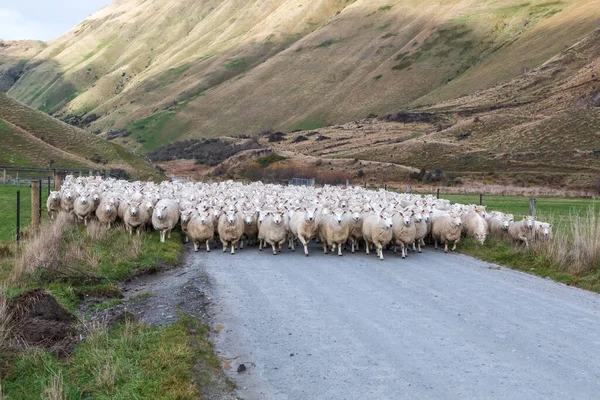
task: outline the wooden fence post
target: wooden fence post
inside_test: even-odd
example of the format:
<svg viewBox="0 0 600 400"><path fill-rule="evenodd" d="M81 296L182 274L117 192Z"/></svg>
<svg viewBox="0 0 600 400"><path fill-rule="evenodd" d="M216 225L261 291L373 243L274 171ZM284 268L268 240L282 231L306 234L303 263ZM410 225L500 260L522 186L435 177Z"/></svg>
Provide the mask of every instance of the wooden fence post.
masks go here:
<svg viewBox="0 0 600 400"><path fill-rule="evenodd" d="M3 184L6 184L6 176L7 178L6 172L6 168L4 168L3 171Z"/></svg>
<svg viewBox="0 0 600 400"><path fill-rule="evenodd" d="M437 199L441 198L440 197L440 190L441 189L437 188Z"/></svg>
<svg viewBox="0 0 600 400"><path fill-rule="evenodd" d="M42 198L43 186L43 182L40 178L39 183L39 196L38 209L38 213L40 221L41 221L42 211Z"/></svg>
<svg viewBox="0 0 600 400"><path fill-rule="evenodd" d="M484 195L480 193L480 205L482 205L483 196Z"/></svg>
<svg viewBox="0 0 600 400"><path fill-rule="evenodd" d="M530 198L529 201L529 215L535 217L536 211L536 199L534 198Z"/></svg>
<svg viewBox="0 0 600 400"><path fill-rule="evenodd" d="M38 214L38 210L40 206L39 202L40 194L40 190L39 181L31 181L31 226L34 232L39 229L40 221L40 215Z"/></svg>
<svg viewBox="0 0 600 400"><path fill-rule="evenodd" d="M16 202L16 241L19 242L20 240L20 190L17 190L16 193L17 197Z"/></svg>
<svg viewBox="0 0 600 400"><path fill-rule="evenodd" d="M51 182L50 177L47 177L47 193L48 197L50 196L51 188Z"/></svg>
<svg viewBox="0 0 600 400"><path fill-rule="evenodd" d="M59 191L62 185L62 176L60 172L55 171L54 176L54 187L56 191Z"/></svg>
<svg viewBox="0 0 600 400"><path fill-rule="evenodd" d="M411 184L407 185L407 191L405 191L409 194L411 194L411 185L409 185Z"/></svg>

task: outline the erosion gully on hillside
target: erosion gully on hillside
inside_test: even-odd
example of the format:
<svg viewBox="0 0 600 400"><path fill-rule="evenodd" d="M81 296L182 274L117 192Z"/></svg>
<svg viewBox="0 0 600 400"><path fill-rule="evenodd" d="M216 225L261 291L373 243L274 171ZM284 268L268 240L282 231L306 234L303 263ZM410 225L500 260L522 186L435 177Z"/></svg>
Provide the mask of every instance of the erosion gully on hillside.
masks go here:
<svg viewBox="0 0 600 400"><path fill-rule="evenodd" d="M245 399L479 398L544 399L595 398L600 388L600 361L594 355L600 351L600 299L598 295L480 261L458 254L445 254L428 249L422 254L411 254L406 261L388 252L384 262L363 254L325 255L314 246L310 257L288 252L277 255L251 248L240 250L233 256L219 251L193 253L189 248L184 267L136 278L124 288L127 299L149 291L153 296L126 303L129 311L152 324L167 325L176 319L178 309L201 318L213 327L212 337L226 373L238 386L238 394ZM215 398L228 398L234 395L222 391ZM242 363L247 370L237 372Z"/></svg>

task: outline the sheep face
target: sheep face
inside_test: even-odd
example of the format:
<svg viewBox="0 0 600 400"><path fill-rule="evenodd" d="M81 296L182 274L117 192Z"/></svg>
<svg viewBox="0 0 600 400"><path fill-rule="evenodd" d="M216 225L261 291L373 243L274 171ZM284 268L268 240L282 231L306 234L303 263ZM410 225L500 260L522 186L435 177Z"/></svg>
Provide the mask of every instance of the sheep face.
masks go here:
<svg viewBox="0 0 600 400"><path fill-rule="evenodd" d="M65 198L69 200L72 200L73 198L73 193L71 191L67 191L66 193L65 191Z"/></svg>
<svg viewBox="0 0 600 400"><path fill-rule="evenodd" d="M423 220L423 216L421 212L419 211L413 215L414 219L415 222L419 223Z"/></svg>
<svg viewBox="0 0 600 400"><path fill-rule="evenodd" d="M352 210L349 210L350 213L353 221L356 222L360 221L361 217L361 216L360 212L350 209Z"/></svg>
<svg viewBox="0 0 600 400"><path fill-rule="evenodd" d="M451 225L455 227L463 226L462 225L462 220L459 214L452 214L451 217Z"/></svg>
<svg viewBox="0 0 600 400"><path fill-rule="evenodd" d="M186 210L181 213L181 221L184 222L188 222L190 221L193 210Z"/></svg>
<svg viewBox="0 0 600 400"><path fill-rule="evenodd" d="M535 220L535 217L531 216L524 216L524 224L527 229L533 229Z"/></svg>
<svg viewBox="0 0 600 400"><path fill-rule="evenodd" d="M410 226L411 222L411 217L410 213L406 212L400 212L399 214L402 219L403 224L406 226Z"/></svg>
<svg viewBox="0 0 600 400"><path fill-rule="evenodd" d="M333 214L333 217L335 221L339 224L340 224L343 222L343 218L347 211L345 210L340 209L336 209Z"/></svg>
<svg viewBox="0 0 600 400"><path fill-rule="evenodd" d="M552 225L548 223L540 223L538 229L539 233L544 237L549 237L551 234L551 229Z"/></svg>
<svg viewBox="0 0 600 400"><path fill-rule="evenodd" d="M387 230L391 229L393 226L392 219L392 215L388 213L380 213L380 215L379 216L383 223L383 228Z"/></svg>
<svg viewBox="0 0 600 400"><path fill-rule="evenodd" d="M51 191L50 196L50 198L54 201L60 199L60 195L58 191Z"/></svg>
<svg viewBox="0 0 600 400"><path fill-rule="evenodd" d="M232 225L235 221L235 217L236 215L235 211L230 209L230 210L225 211L226 218L228 223Z"/></svg>
<svg viewBox="0 0 600 400"><path fill-rule="evenodd" d="M165 211L167 208L167 206L163 206L159 209L157 209L157 218L160 220L162 220L166 218L167 214Z"/></svg>
<svg viewBox="0 0 600 400"><path fill-rule="evenodd" d="M309 222L311 222L315 220L315 217L317 210L316 206L315 208L305 208L305 220Z"/></svg>
<svg viewBox="0 0 600 400"><path fill-rule="evenodd" d="M210 214L207 212L201 212L199 215L199 219L201 223L201 224L206 225L210 223Z"/></svg>
<svg viewBox="0 0 600 400"><path fill-rule="evenodd" d="M128 204L130 205L129 209L129 213L133 216L135 217L136 216L139 214L139 204ZM160 219L161 219L160 212L159 215L156 216Z"/></svg>
<svg viewBox="0 0 600 400"><path fill-rule="evenodd" d="M243 219L247 226L248 225L252 225L252 224L254 221L254 213L246 213L245 215L244 213Z"/></svg>
<svg viewBox="0 0 600 400"><path fill-rule="evenodd" d="M106 204L105 205L104 210L106 214L110 214L111 213L113 209L113 205L109 203L108 203Z"/></svg>
<svg viewBox="0 0 600 400"><path fill-rule="evenodd" d="M280 225L283 219L283 213L281 212L273 212L272 215L272 220L275 225Z"/></svg>
<svg viewBox="0 0 600 400"><path fill-rule="evenodd" d="M514 221L513 217L506 215L502 218L502 229L504 230L508 230L510 226L511 225L515 222Z"/></svg>
<svg viewBox="0 0 600 400"><path fill-rule="evenodd" d="M475 236L477 241L482 245L483 245L487 236L487 233L483 233L483 234L476 233Z"/></svg>

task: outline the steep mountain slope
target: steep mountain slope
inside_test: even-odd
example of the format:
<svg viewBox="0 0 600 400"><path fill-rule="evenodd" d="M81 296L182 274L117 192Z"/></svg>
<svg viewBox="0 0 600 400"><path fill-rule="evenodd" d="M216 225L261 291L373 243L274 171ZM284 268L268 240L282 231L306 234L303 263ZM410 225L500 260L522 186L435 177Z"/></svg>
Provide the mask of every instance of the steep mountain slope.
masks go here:
<svg viewBox="0 0 600 400"><path fill-rule="evenodd" d="M0 149L0 165L9 166L23 166L63 168L81 168L100 169L119 168L138 178L150 179L158 175L150 163L139 157L131 154L122 147L95 136L90 133L57 120L46 114L32 109L0 92L0 141L2 145Z"/></svg>
<svg viewBox="0 0 600 400"><path fill-rule="evenodd" d="M503 84L456 99L420 108L415 112L393 117L404 122L369 119L343 125L319 129L319 135L329 138L326 142L315 140L315 136L302 132L288 135L285 141L268 144L276 150L320 157L371 160L421 168L479 174L481 179L492 182L497 176L511 174L518 183L576 187L591 187L600 177L600 30L599 28L541 66ZM308 140L299 140L300 135Z"/></svg>
<svg viewBox="0 0 600 400"><path fill-rule="evenodd" d="M480 0L316 0L308 3L300 0L205 0L119 0L97 12L29 59L22 76L8 91L9 95L41 110L78 122L87 115L90 130L106 132L125 128L134 135L121 139L129 146L146 152L176 140L255 132L270 128L279 130L310 129L363 117L371 113L384 114L403 108L434 104L492 87L534 69L593 30L600 22L600 0L531 1L501 0L491 2ZM0 48L0 60L16 58Z"/></svg>

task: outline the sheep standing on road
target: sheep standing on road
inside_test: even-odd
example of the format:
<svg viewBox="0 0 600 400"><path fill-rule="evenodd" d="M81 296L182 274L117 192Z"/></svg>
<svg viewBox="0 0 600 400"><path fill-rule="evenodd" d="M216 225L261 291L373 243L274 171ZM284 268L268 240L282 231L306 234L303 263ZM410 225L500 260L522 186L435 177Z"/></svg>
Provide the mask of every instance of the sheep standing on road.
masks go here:
<svg viewBox="0 0 600 400"><path fill-rule="evenodd" d="M326 216L322 222L319 233L320 239L322 242L324 253L328 254L328 247L331 247L332 253L337 248L338 252L338 256L342 256L342 245L348 240L350 228L350 221L347 217L347 210L340 208L336 208L332 213Z"/></svg>
<svg viewBox="0 0 600 400"><path fill-rule="evenodd" d="M351 252L353 253L357 250L359 250L359 244L360 240L363 240L363 224L364 220L363 215L357 207L353 206L349 208L350 219L350 228L348 238L350 242L351 246Z"/></svg>
<svg viewBox="0 0 600 400"><path fill-rule="evenodd" d="M404 260L407 256L408 248L409 244L414 243L416 235L416 229L413 218L413 212L409 210L395 212L392 219L393 225L393 229L394 253L397 253L397 245L400 245L401 249L401 255Z"/></svg>
<svg viewBox="0 0 600 400"><path fill-rule="evenodd" d="M441 243L445 245L444 250L446 254L448 251L448 243L453 242L452 252L456 250L456 246L460 239L462 231L462 221L458 213L453 211L452 213L448 214L439 215L433 220L432 233L436 251L438 248L438 243Z"/></svg>
<svg viewBox="0 0 600 400"><path fill-rule="evenodd" d="M424 239L428 234L428 229L427 222L429 218L427 210L427 217L425 217L426 210L422 210L415 212L413 217L415 228L415 239L413 243L413 252L416 252L415 243L419 253L422 253L422 248L425 244Z"/></svg>
<svg viewBox="0 0 600 400"><path fill-rule="evenodd" d="M195 252L198 252L201 243L205 243L207 252L210 252L210 241L214 239L214 228L211 214L206 211L201 211L197 214L193 215L187 227L187 232L194 246Z"/></svg>
<svg viewBox="0 0 600 400"><path fill-rule="evenodd" d="M379 259L384 261L383 252L383 247L388 245L392 241L393 235L392 226L393 228L392 214L385 211L380 211L366 217L363 223L363 237L366 247L366 254L369 255L369 248L371 244L375 246Z"/></svg>
<svg viewBox="0 0 600 400"><path fill-rule="evenodd" d="M219 219L218 226L218 230L219 238L223 245L223 252L226 252L229 244L231 245L231 254L233 255L238 242L240 241L244 232L244 223L237 210L233 208L229 208L222 213Z"/></svg>
<svg viewBox="0 0 600 400"><path fill-rule="evenodd" d="M291 238L292 251L295 251L295 239L298 239L302 244L304 248L304 252L307 257L309 255L308 246L308 242L312 239L316 237L317 233L316 215L317 211L317 207L309 207L297 212L296 212L291 216L290 221L289 229L292 237Z"/></svg>
<svg viewBox="0 0 600 400"><path fill-rule="evenodd" d="M159 201L153 211L151 219L154 229L160 231L160 240L163 244L165 241L165 236L170 237L171 232L176 225L179 219L179 209L176 201L168 199L164 199Z"/></svg>
<svg viewBox="0 0 600 400"><path fill-rule="evenodd" d="M264 219L260 225L258 236L261 243L265 243L272 246L273 254L276 255L278 251L281 252L281 249L287 237L287 227L285 222L283 213L277 210L266 212ZM262 246L259 244L259 250L262 250Z"/></svg>

